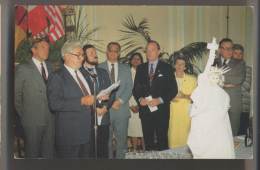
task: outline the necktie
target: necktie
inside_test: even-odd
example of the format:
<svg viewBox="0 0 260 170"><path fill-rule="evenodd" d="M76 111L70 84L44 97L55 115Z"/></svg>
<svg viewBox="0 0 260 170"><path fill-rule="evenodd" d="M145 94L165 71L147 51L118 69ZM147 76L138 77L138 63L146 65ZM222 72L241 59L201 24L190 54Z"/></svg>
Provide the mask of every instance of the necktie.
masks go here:
<svg viewBox="0 0 260 170"><path fill-rule="evenodd" d="M41 71L42 77L45 83L47 83L47 78L45 69L43 65L43 63L41 63Z"/></svg>
<svg viewBox="0 0 260 170"><path fill-rule="evenodd" d="M115 73L114 64L111 64L112 68L111 69L111 74L110 72L111 76L110 74L111 78L112 83L115 83Z"/></svg>
<svg viewBox="0 0 260 170"><path fill-rule="evenodd" d="M226 66L227 65L226 61L227 63L227 59L224 59L223 64L223 66Z"/></svg>
<svg viewBox="0 0 260 170"><path fill-rule="evenodd" d="M150 86L151 84L153 79L154 73L153 64L150 64L150 69L149 74Z"/></svg>
<svg viewBox="0 0 260 170"><path fill-rule="evenodd" d="M84 94L84 96L90 95L89 94L86 88L83 83L78 76L77 71L78 70L75 70L76 78L79 84L83 94Z"/></svg>

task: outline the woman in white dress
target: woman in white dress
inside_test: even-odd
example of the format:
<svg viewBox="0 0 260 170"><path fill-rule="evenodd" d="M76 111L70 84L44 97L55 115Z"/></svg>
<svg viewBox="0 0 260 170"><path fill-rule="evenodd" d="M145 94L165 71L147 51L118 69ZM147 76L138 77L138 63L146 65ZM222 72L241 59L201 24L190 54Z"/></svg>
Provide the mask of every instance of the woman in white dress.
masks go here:
<svg viewBox="0 0 260 170"><path fill-rule="evenodd" d="M129 101L129 108L131 113L131 117L129 118L128 133L129 141L129 145L132 146L133 151L137 151L144 150L144 145L143 134L142 129L141 120L139 117L139 110L138 105L133 96L132 95ZM139 53L134 53L130 58L129 63L131 67L132 80L134 81L135 77L136 71L137 66L143 63L143 59L141 54Z"/></svg>
<svg viewBox="0 0 260 170"><path fill-rule="evenodd" d="M228 112L230 105L230 100L229 96L222 88L224 78L223 74L229 70L226 69L213 67L212 65L214 61L215 55L215 50L211 50L207 64L205 69L203 73L198 76L198 85L196 89L192 92L191 98L193 102L190 112L191 120L191 128L188 139L188 145L195 159L234 159L235 157L233 140L230 122Z"/></svg>

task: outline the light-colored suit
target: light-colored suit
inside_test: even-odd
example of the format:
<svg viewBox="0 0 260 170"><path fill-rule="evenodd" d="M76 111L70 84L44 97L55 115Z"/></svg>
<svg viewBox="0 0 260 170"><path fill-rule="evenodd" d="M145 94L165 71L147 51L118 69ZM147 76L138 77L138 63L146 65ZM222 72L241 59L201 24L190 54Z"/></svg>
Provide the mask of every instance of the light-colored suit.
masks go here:
<svg viewBox="0 0 260 170"><path fill-rule="evenodd" d="M224 88L225 91L229 94L230 98L230 108L229 113L231 124L233 136L236 136L238 132L240 124L240 115L242 111L242 101L241 86L245 79L246 71L246 66L244 61L231 58L227 65L231 70L224 74L225 79L224 83L227 84L232 84L236 85L236 87L228 88ZM221 57L214 60L218 67L222 67Z"/></svg>
<svg viewBox="0 0 260 170"><path fill-rule="evenodd" d="M119 110L116 110L112 108L108 111L110 111L110 120L111 126L109 141L109 157L112 158L113 156L112 146L112 142L113 132L114 134L117 142L116 149L116 158L125 158L125 154L127 150L127 140L128 124L128 120L130 116L129 106L128 103L132 93L133 84L131 74L130 67L126 65L118 63L118 80L120 80L120 85L118 89L114 92L116 96L116 99L120 98L123 102L121 105ZM108 71L110 73L107 62L104 62L99 65L99 67L104 69Z"/></svg>
<svg viewBox="0 0 260 170"><path fill-rule="evenodd" d="M25 135L25 156L33 158L37 157L41 157L50 158L53 156L54 140L54 132L53 128L54 118L49 109L47 97L46 92L46 85L41 75L33 61L29 60L26 64L20 64L16 67L15 78L15 104L16 110L21 119L21 122L24 129ZM48 63L46 63L49 75L52 71L52 69Z"/></svg>

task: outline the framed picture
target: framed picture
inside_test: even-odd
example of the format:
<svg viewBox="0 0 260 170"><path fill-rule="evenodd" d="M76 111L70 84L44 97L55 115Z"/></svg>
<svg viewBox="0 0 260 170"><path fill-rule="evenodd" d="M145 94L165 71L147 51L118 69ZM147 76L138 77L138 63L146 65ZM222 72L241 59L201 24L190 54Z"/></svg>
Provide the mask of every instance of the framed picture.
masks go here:
<svg viewBox="0 0 260 170"><path fill-rule="evenodd" d="M74 2L70 0L56 0L51 2L37 1L1 1L1 75L1 112L0 161L3 169L82 169L90 168L99 169L123 168L128 169L160 168L197 169L257 169L258 145L258 109L257 105L258 93L258 80L257 76L259 51L258 47L259 9L257 0L218 1L184 0L169 1L165 0L157 1L116 0L110 1L99 0ZM191 87L185 107L176 105L174 99L170 100L167 121L167 148L159 150L161 133L156 132L154 139L156 146L148 150L147 131L141 130L148 127L142 126L144 120L139 109L138 124L132 121L134 111L130 108L126 123L119 128L127 128L128 133L123 134L126 144L123 157L118 157L120 141L117 130L118 124L112 125L111 112L106 129L107 136L105 144L101 144L97 142L100 138L98 130L102 123L98 124L98 116L92 116L96 126L91 123L92 131L76 135L82 128L86 128L84 122L80 128L80 119L84 117L69 116L64 123L61 113L69 114L63 108L57 111L53 106L59 99L51 100L50 90L51 86L49 81L43 87L38 83L35 89L30 91L33 99L27 100L33 103L26 106L22 103L21 107L42 108L35 114L23 114L25 108L19 109L17 100L19 88L21 100L26 100L29 94L24 84L26 75L20 76L16 69L29 63L36 63L31 59L38 55L35 44L47 40L48 46L48 63L53 68L53 72L58 72L66 65L65 54L73 52L64 50L67 42L80 42L85 50L89 45L94 49L99 63L107 63L111 43L119 43L119 58L118 63L132 67L131 59L138 53L143 59L144 63L149 63L150 59L147 50L149 43L154 40L159 50L158 56L159 60L170 65L174 73L177 91L175 95L179 95ZM195 120L192 116L192 107L195 103L192 94L199 85L199 75L203 74L211 53L209 46L214 39L217 46L213 56L219 57L220 63L224 61L224 55L229 52L234 62L240 63L243 70L237 68L239 64L228 66L234 71L228 71L221 89L228 95L230 108L224 112L229 123L224 124L222 118L218 124L215 115L221 112L222 107L215 106L205 112L215 114L199 122L200 128L194 129ZM84 134L92 140L88 152L91 156L86 157L60 157L60 147L78 137L83 139ZM179 90L183 81L178 76L176 63L179 59L185 62L183 72L196 80L193 88L188 84L185 90ZM36 145L36 138L40 140L40 146L49 136L53 147L38 148L36 156L29 152L36 152L32 146ZM41 113L45 100L50 118L42 117ZM142 135L136 137L131 135L130 125L136 130L142 131ZM98 148L105 145L106 154L98 156ZM209 94L206 101L209 106L213 101L215 95ZM232 147L218 146L223 141L232 142ZM29 70L28 75L29 83L36 83ZM202 135L197 135L196 142L191 136L193 130ZM45 128L49 126L49 118L53 121L51 125L52 129L46 132ZM232 43L230 49L222 45L226 43ZM45 156L44 151L50 151L52 156ZM43 97L43 101L36 93L38 89ZM188 115L186 117L178 116L176 112ZM241 56L233 53L237 51L242 52ZM28 90L33 89L34 84L30 84ZM47 77L52 74L47 68ZM79 153L84 150L81 143ZM37 100L42 100L39 105L35 104ZM208 154L201 154L203 148ZM227 151L230 147L232 157ZM107 70L111 79L111 70ZM44 128L36 131L36 127ZM78 130L73 131L77 124ZM222 135L227 132L230 136ZM23 80L19 81L18 76ZM228 127L220 130L224 126Z"/></svg>

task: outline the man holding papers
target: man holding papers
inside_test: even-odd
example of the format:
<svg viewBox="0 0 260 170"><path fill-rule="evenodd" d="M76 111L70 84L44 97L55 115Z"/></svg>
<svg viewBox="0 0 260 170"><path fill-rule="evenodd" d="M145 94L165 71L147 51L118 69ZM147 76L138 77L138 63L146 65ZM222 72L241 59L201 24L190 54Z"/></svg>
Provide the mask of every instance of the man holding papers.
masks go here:
<svg viewBox="0 0 260 170"><path fill-rule="evenodd" d="M146 47L147 62L138 66L134 83L133 94L140 107L140 116L142 123L143 132L145 143L145 150L163 150L168 149L168 140L167 135L169 119L169 108L171 99L175 97L177 93L177 84L173 73L173 69L170 65L159 60L160 49L160 45L155 41L149 41ZM156 140L154 139L156 134Z"/></svg>
<svg viewBox="0 0 260 170"><path fill-rule="evenodd" d="M106 70L96 67L98 63L98 56L97 56L95 47L92 45L88 44L83 47L83 49L85 56L85 60L81 69L80 69L82 73L87 81L89 83L92 94L94 94L94 87L97 97L96 105L97 121L98 124L97 129L97 157L100 158L108 158L108 149L109 129L109 122L110 120L108 111L112 104L113 100L114 97L109 95L110 93L103 95L99 95L101 90L107 89L111 84L110 80L109 75ZM91 129L92 127L91 148L91 157L95 157L95 140L94 131L95 115L94 110L93 108L92 116ZM99 97L99 96L103 96L104 97Z"/></svg>
<svg viewBox="0 0 260 170"><path fill-rule="evenodd" d="M63 61L64 59L64 65L58 70L49 76L47 87L47 92L50 109L55 113L55 127L56 133L55 137L56 141L55 141L57 152L57 158L89 158L89 153L91 130L91 109L94 102L94 98L93 94L90 89L90 85L85 79L83 75L80 70L84 57L83 51L81 45L80 41L67 41L63 46L61 50Z"/></svg>
<svg viewBox="0 0 260 170"><path fill-rule="evenodd" d="M118 63L118 59L120 55L120 45L116 42L110 42L107 46L107 50L106 54L108 60L98 66L107 70L110 76L111 81L114 83L120 80L120 84L119 88L115 89L112 94L115 94L116 98L112 105L112 107L109 111L110 115L110 123L111 123L110 127L109 148L109 158L113 158L112 139L114 134L116 141L116 158L119 159L125 158L125 154L127 151L127 141L128 125L128 121L130 114L128 103L132 93L133 84L131 76L130 67L124 64Z"/></svg>

